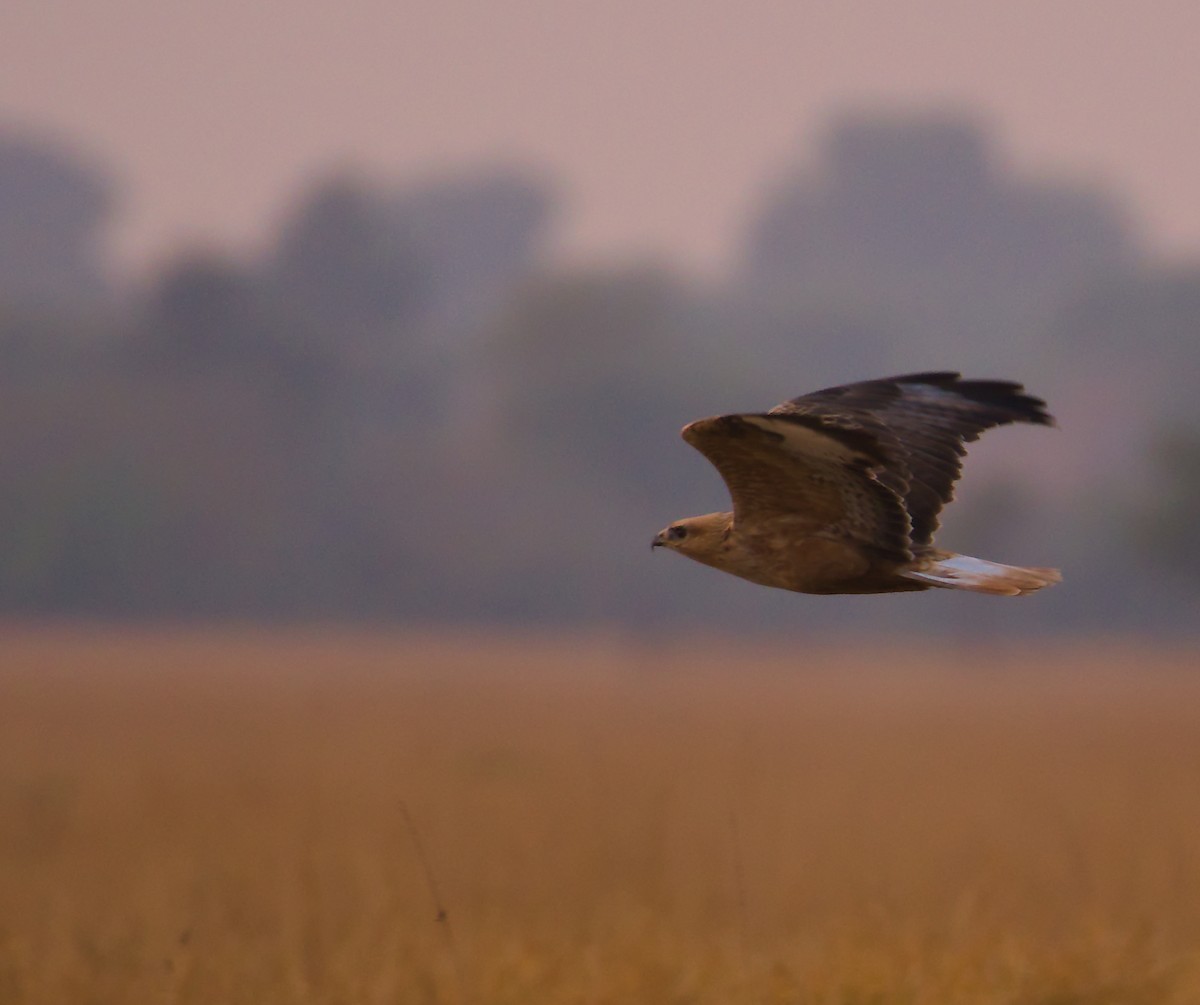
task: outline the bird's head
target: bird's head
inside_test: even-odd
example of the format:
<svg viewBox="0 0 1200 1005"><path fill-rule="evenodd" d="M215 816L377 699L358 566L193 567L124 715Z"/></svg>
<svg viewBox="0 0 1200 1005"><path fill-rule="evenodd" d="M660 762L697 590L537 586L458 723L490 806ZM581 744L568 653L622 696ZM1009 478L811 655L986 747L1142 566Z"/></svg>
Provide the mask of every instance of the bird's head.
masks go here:
<svg viewBox="0 0 1200 1005"><path fill-rule="evenodd" d="M663 547L676 551L703 562L708 562L723 549L728 539L732 523L730 513L714 513L675 521L657 534L652 541L652 548Z"/></svg>

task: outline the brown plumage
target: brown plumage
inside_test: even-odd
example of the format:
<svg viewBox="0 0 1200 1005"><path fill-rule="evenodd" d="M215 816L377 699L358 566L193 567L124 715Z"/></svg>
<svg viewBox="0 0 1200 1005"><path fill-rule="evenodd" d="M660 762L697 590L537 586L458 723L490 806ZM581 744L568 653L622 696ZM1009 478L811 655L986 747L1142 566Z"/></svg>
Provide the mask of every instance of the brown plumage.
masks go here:
<svg viewBox="0 0 1200 1005"><path fill-rule="evenodd" d="M763 585L816 594L916 591L936 587L1018 596L1060 581L1058 570L1006 566L935 549L932 542L942 507L951 500L966 446L988 428L1016 422L1053 425L1042 400L1026 394L1022 385L1008 381L964 380L955 372L931 372L874 380L820 390L783 403L763 414L733 414L698 420L684 427L681 435L716 467L732 496L733 511L678 520L659 533L653 542L700 562Z"/></svg>

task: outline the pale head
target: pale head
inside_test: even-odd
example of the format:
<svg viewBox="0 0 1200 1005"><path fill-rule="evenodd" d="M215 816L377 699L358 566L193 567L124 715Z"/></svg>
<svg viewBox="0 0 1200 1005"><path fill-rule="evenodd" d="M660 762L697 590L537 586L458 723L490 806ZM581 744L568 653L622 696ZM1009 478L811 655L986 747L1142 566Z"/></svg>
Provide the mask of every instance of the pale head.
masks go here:
<svg viewBox="0 0 1200 1005"><path fill-rule="evenodd" d="M665 547L707 564L715 564L728 542L732 525L732 514L727 512L691 517L675 521L656 535L652 542L652 548Z"/></svg>

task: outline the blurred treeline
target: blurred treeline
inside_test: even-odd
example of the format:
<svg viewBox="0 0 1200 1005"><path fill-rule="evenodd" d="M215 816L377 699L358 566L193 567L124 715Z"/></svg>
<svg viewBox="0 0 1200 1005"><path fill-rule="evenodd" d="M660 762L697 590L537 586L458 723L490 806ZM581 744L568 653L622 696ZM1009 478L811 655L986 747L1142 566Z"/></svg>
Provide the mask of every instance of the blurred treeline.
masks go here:
<svg viewBox="0 0 1200 1005"><path fill-rule="evenodd" d="M23 134L0 138L0 612L136 617L361 618L425 623L610 624L646 631L686 621L722 630L744 626L1002 630L1013 620L1044 630L1187 629L1195 617L1200 564L1200 269L1152 262L1137 223L1116 196L1083 179L1038 179L1013 172L989 131L965 116L852 116L832 122L812 164L783 165L756 196L724 275L698 280L662 261L570 267L554 259L554 226L568 208L554 182L524 167L473 166L417 184L390 184L345 171L321 176L289 200L273 239L255 256L184 249L140 283L114 282L106 248L120 185L80 154ZM723 489L707 464L676 437L684 421L726 410L754 410L828 384L928 367L1020 379L1049 400L1062 429L997 431L975 447L942 542L1000 560L1064 566L1067 585L1016 605L973 597L803 598L762 590L648 549L651 535L672 518L725 507Z"/></svg>

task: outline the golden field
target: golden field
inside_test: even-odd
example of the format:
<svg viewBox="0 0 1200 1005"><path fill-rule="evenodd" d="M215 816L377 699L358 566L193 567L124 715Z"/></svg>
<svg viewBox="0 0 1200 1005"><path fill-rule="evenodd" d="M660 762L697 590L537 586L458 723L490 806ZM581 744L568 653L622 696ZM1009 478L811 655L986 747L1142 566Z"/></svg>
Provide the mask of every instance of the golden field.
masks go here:
<svg viewBox="0 0 1200 1005"><path fill-rule="evenodd" d="M75 1005L118 1003L552 1003L1042 1004L1200 1003L1200 662L1195 651L1092 645L806 647L801 641L755 648L716 641L674 646L615 639L442 638L366 632L41 630L9 626L0 634L0 1003Z"/></svg>

